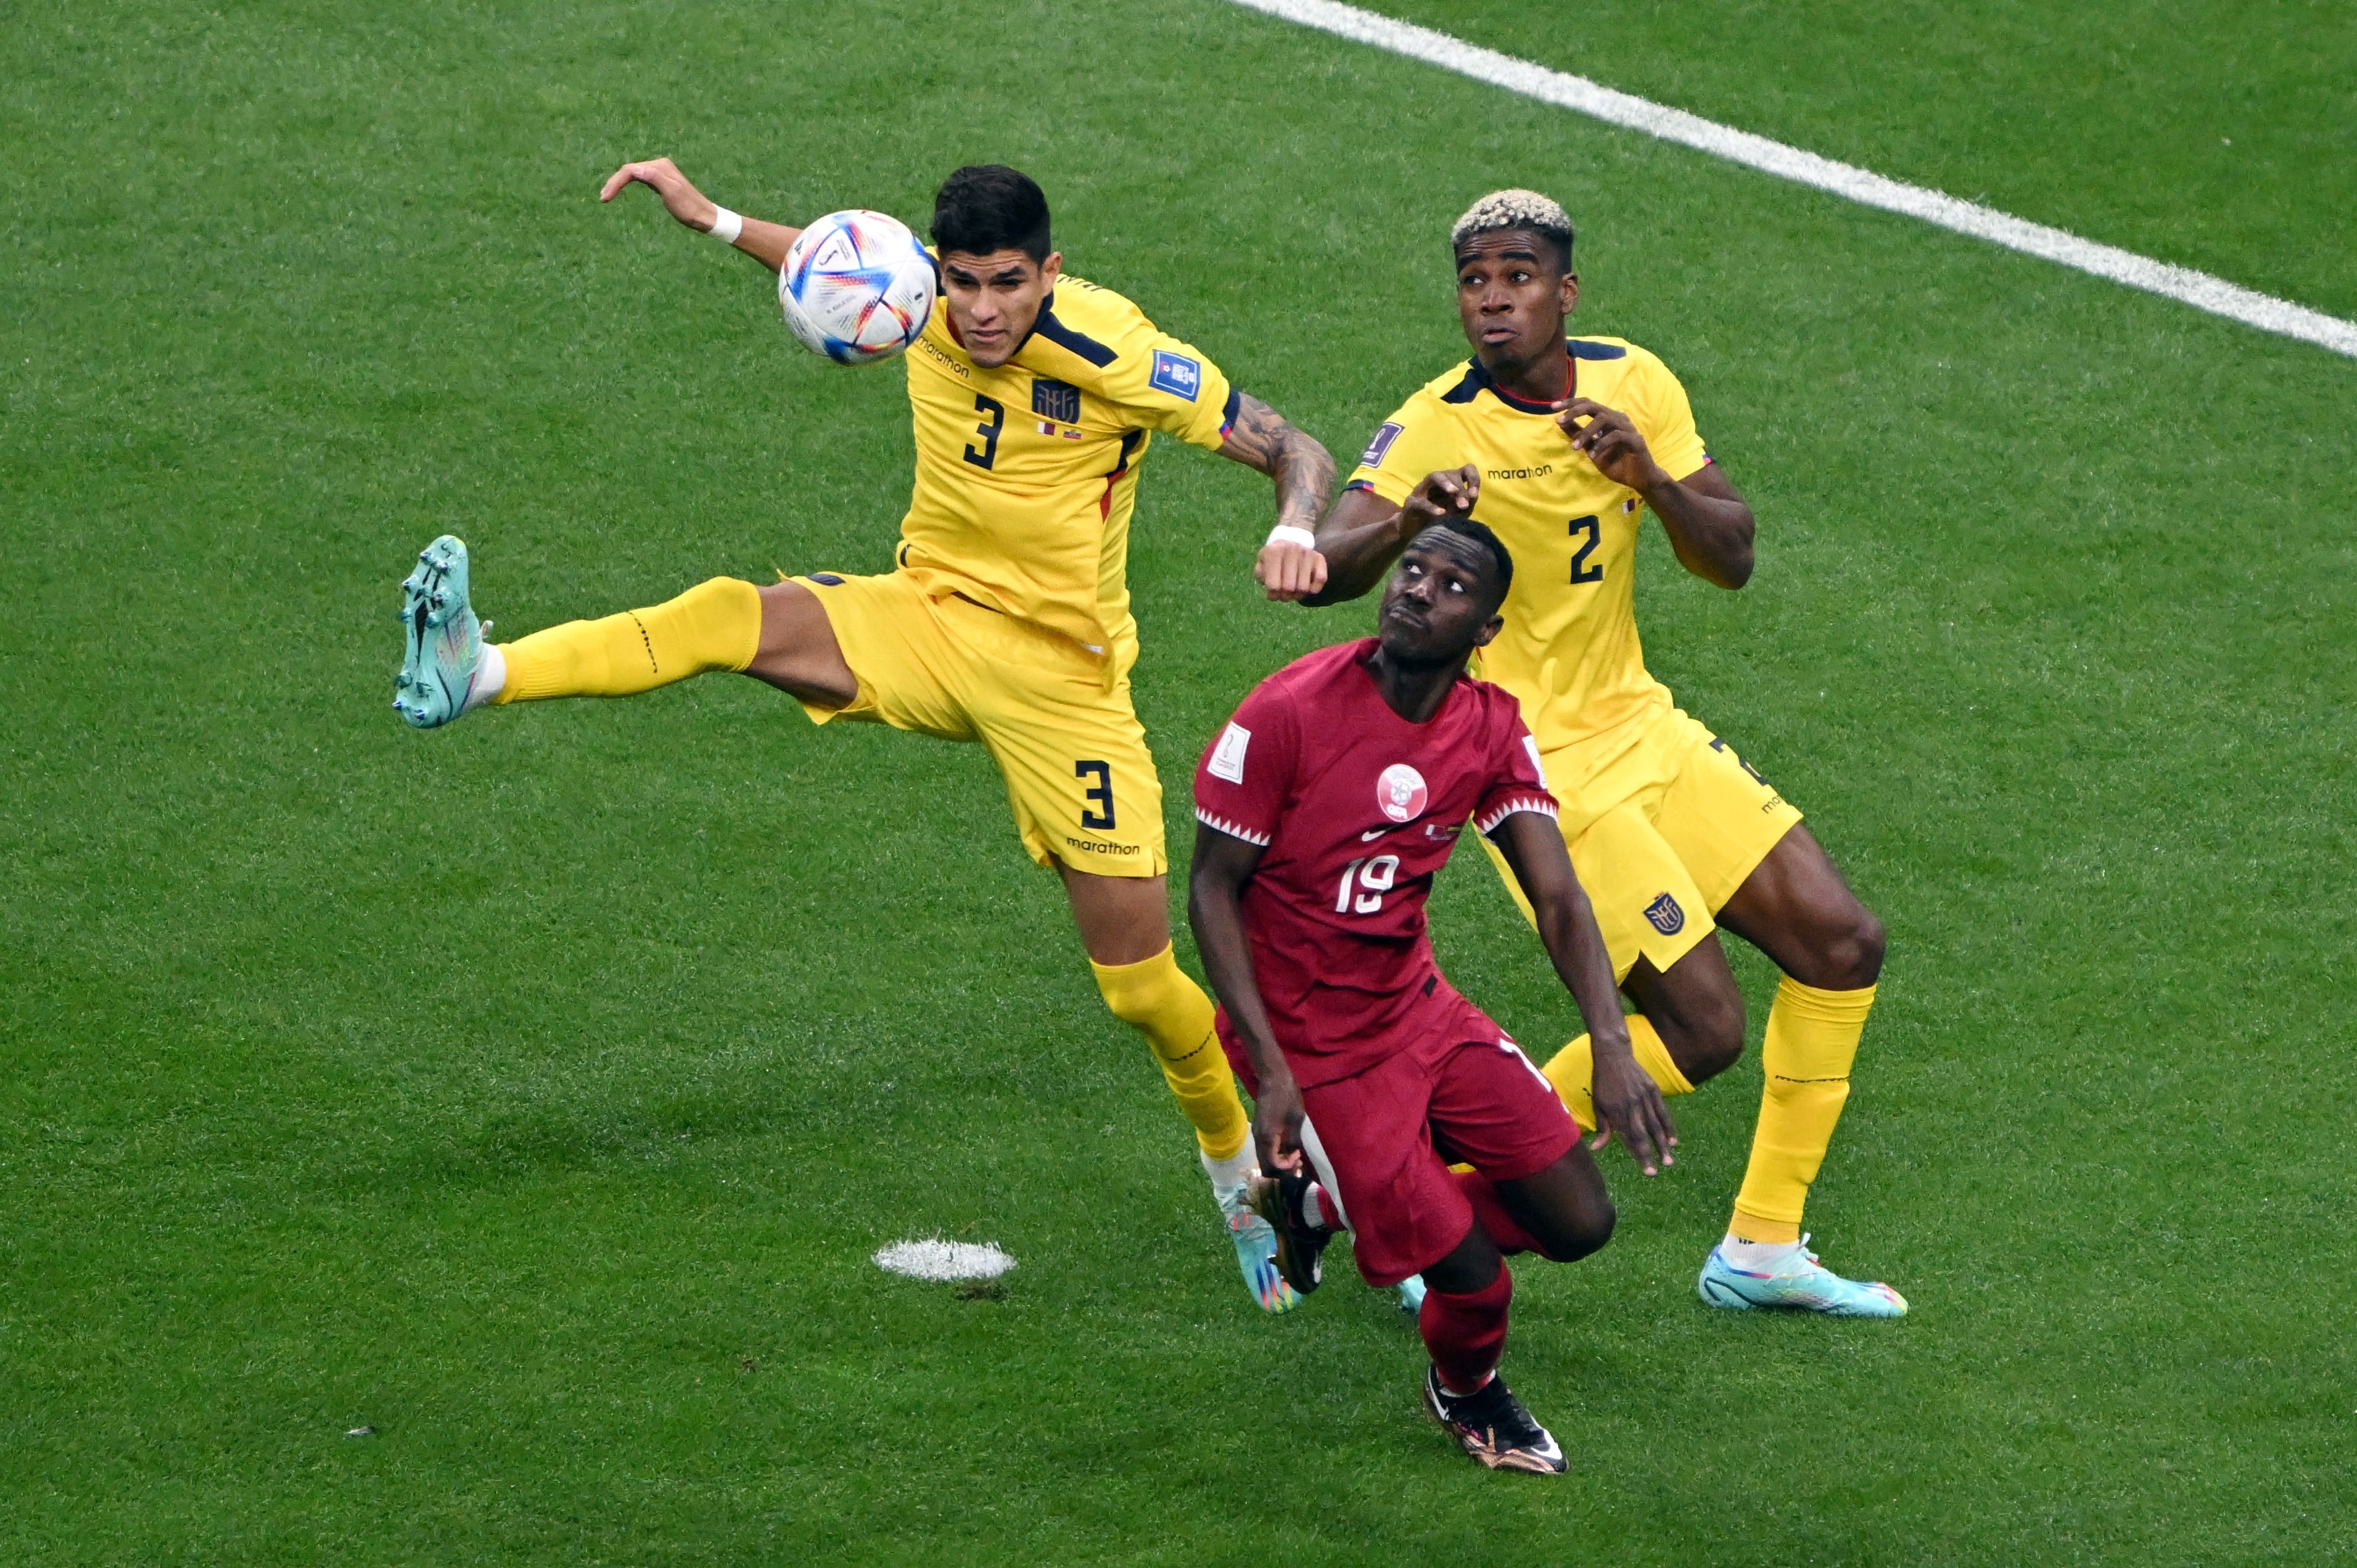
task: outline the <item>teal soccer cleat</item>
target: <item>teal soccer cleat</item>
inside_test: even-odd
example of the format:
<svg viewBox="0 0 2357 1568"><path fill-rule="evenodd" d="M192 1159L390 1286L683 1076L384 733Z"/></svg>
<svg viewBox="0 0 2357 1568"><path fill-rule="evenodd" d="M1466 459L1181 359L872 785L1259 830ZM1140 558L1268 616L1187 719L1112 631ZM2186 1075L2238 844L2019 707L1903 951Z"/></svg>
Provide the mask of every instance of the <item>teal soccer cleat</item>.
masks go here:
<svg viewBox="0 0 2357 1568"><path fill-rule="evenodd" d="M1248 1187L1239 1187L1217 1195L1245 1286L1262 1310L1272 1315L1290 1312L1302 1299L1285 1281L1276 1262L1276 1236L1269 1223L1253 1209L1246 1197Z"/></svg>
<svg viewBox="0 0 2357 1568"><path fill-rule="evenodd" d="M420 553L417 566L404 582L401 617L404 628L404 659L396 679L395 710L414 727L429 728L447 724L462 714L482 658L483 634L469 602L468 553L464 542L454 536L443 535Z"/></svg>
<svg viewBox="0 0 2357 1568"><path fill-rule="evenodd" d="M1697 1289L1704 1303L1728 1309L1781 1308L1813 1311L1838 1316L1890 1318L1904 1316L1909 1309L1904 1298L1886 1283L1846 1280L1824 1268L1806 1245L1808 1236L1770 1273L1738 1268L1715 1248L1701 1271Z"/></svg>

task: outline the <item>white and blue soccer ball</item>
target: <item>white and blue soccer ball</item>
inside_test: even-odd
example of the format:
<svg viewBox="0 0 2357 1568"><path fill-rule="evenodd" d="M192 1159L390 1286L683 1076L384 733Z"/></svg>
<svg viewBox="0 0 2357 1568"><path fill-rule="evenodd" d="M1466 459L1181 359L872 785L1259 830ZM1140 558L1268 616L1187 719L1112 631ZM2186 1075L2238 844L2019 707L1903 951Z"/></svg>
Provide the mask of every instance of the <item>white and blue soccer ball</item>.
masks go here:
<svg viewBox="0 0 2357 1568"><path fill-rule="evenodd" d="M790 248L780 275L780 300L787 324L800 340L813 350L845 365L877 362L903 353L923 330L936 300L936 275L933 262L908 227L887 214L863 209L834 212L809 224Z"/></svg>

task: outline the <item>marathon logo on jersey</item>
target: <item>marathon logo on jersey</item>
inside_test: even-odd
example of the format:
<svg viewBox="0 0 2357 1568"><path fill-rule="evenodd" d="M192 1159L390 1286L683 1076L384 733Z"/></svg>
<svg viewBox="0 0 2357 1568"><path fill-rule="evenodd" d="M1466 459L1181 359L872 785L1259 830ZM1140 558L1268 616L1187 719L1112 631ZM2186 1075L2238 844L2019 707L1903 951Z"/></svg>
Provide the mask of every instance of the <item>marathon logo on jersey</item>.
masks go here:
<svg viewBox="0 0 2357 1568"><path fill-rule="evenodd" d="M1201 386L1201 366L1198 360L1166 350L1156 350L1154 357L1150 384L1154 389L1191 402L1197 399Z"/></svg>
<svg viewBox="0 0 2357 1568"><path fill-rule="evenodd" d="M1645 918L1663 935L1674 935L1682 929L1685 922L1685 913L1672 894L1664 892L1644 909Z"/></svg>
<svg viewBox="0 0 2357 1568"><path fill-rule="evenodd" d="M1422 812L1429 798L1426 780L1415 768L1403 762L1387 767L1378 778L1376 791L1378 808L1393 822L1404 823L1411 821Z"/></svg>
<svg viewBox="0 0 2357 1568"><path fill-rule="evenodd" d="M1385 422L1374 435L1361 455L1359 466L1368 468L1379 468L1392 445L1402 433L1404 427L1396 422Z"/></svg>
<svg viewBox="0 0 2357 1568"><path fill-rule="evenodd" d="M1243 782L1245 760L1251 736L1250 731L1232 722L1226 727L1212 753L1207 769L1213 777L1239 785Z"/></svg>
<svg viewBox="0 0 2357 1568"><path fill-rule="evenodd" d="M1038 378L1033 383L1032 412L1042 419L1061 424L1075 424L1080 420L1081 392L1076 386L1054 379Z"/></svg>

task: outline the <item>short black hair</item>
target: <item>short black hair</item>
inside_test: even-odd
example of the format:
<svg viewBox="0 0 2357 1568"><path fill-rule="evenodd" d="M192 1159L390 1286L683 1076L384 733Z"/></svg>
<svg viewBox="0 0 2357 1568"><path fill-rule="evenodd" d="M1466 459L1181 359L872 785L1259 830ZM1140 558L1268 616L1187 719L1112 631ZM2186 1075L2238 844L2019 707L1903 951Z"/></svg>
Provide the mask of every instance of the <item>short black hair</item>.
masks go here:
<svg viewBox="0 0 2357 1568"><path fill-rule="evenodd" d="M1482 523L1469 518L1447 520L1430 524L1423 532L1448 532L1468 540L1484 548L1491 557L1497 581L1497 601L1502 604L1511 587L1513 573L1513 563L1506 546L1491 530Z"/></svg>
<svg viewBox="0 0 2357 1568"><path fill-rule="evenodd" d="M1043 263L1050 252L1049 209L1042 188L1028 176L1003 165L961 166L947 177L937 193L931 230L937 254L952 251L981 255L1009 248L1020 250L1037 263Z"/></svg>

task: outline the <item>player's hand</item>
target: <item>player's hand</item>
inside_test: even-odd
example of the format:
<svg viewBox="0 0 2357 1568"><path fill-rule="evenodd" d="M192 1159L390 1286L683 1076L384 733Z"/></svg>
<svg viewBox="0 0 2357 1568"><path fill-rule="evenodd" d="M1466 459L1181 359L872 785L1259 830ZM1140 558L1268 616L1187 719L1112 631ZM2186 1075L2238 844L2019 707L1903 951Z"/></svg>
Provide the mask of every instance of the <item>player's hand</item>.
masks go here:
<svg viewBox="0 0 2357 1568"><path fill-rule="evenodd" d="M1642 493L1667 480L1667 475L1656 464L1644 439L1625 414L1587 399L1576 397L1556 404L1555 421L1570 438L1573 447L1586 456L1607 478Z"/></svg>
<svg viewBox="0 0 2357 1568"><path fill-rule="evenodd" d="M1410 534L1434 523L1467 518L1477 502L1480 488L1480 471L1477 466L1468 465L1458 469L1435 471L1417 483L1402 505L1402 513L1408 519Z"/></svg>
<svg viewBox="0 0 2357 1568"><path fill-rule="evenodd" d="M1305 1169L1299 1133L1307 1113L1301 1093L1289 1071L1277 1075L1262 1073L1254 1120L1254 1130L1258 1163L1263 1173L1272 1176L1280 1172L1296 1173Z"/></svg>
<svg viewBox="0 0 2357 1568"><path fill-rule="evenodd" d="M608 178L600 191L600 202L609 202L630 184L644 183L656 193L673 217L684 225L703 232L710 232L719 209L680 172L671 158L660 157L650 160L627 163Z"/></svg>
<svg viewBox="0 0 2357 1568"><path fill-rule="evenodd" d="M1625 1046L1620 1052L1595 1049L1591 1092L1599 1128L1588 1148L1600 1151L1617 1132L1646 1176L1657 1175L1659 1167L1673 1165L1677 1136L1657 1085L1635 1062Z"/></svg>
<svg viewBox="0 0 2357 1568"><path fill-rule="evenodd" d="M1327 582L1328 567L1324 555L1318 550L1290 542L1273 542L1264 545L1256 559L1254 574L1271 601L1295 601L1320 591Z"/></svg>

